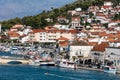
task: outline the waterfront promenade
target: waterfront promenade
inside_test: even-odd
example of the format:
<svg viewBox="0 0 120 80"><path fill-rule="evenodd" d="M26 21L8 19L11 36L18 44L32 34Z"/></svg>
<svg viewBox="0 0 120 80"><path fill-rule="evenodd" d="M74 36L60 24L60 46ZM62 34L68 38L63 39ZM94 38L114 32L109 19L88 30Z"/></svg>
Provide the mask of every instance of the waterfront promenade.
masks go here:
<svg viewBox="0 0 120 80"><path fill-rule="evenodd" d="M28 64L29 62L30 61L25 59L19 58L7 57L1 57L0 55L0 64L8 64L9 62L16 61L21 62L23 64ZM82 67L79 66L77 69L87 70L96 71L103 72L103 70L101 69L94 68ZM117 74L120 74L120 70L119 71L118 69Z"/></svg>

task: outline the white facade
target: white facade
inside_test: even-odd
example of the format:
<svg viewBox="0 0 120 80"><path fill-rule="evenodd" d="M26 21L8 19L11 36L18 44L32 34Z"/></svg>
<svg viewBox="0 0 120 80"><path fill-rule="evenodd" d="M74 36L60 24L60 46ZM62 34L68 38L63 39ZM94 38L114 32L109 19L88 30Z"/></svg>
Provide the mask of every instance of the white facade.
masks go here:
<svg viewBox="0 0 120 80"><path fill-rule="evenodd" d="M29 36L27 36L23 37L20 41L22 43L23 43L27 42L29 38L27 37Z"/></svg>
<svg viewBox="0 0 120 80"><path fill-rule="evenodd" d="M34 33L36 41L41 42L46 42L47 40L46 36L46 32L40 32L35 34Z"/></svg>
<svg viewBox="0 0 120 80"><path fill-rule="evenodd" d="M105 1L104 4L104 6L112 6L113 3L109 1Z"/></svg>
<svg viewBox="0 0 120 80"><path fill-rule="evenodd" d="M37 32L35 32L33 33L28 35L29 37L29 41L42 42L56 42L57 39L61 37L66 37L69 41L73 41L76 37L76 31L74 30L41 30Z"/></svg>
<svg viewBox="0 0 120 80"><path fill-rule="evenodd" d="M60 30L62 29L65 30L69 30L69 25L65 25L57 24L52 27L54 27Z"/></svg>
<svg viewBox="0 0 120 80"><path fill-rule="evenodd" d="M109 47L120 47L120 42L114 42L116 43L112 42L108 44L111 46Z"/></svg>
<svg viewBox="0 0 120 80"><path fill-rule="evenodd" d="M85 33L83 32L82 32L81 33L77 33L77 38L85 38L89 36Z"/></svg>
<svg viewBox="0 0 120 80"><path fill-rule="evenodd" d="M105 54L106 52L105 59L106 59L114 62L114 66L115 64L120 70L120 48L108 47L110 48L106 48L105 52L106 50Z"/></svg>
<svg viewBox="0 0 120 80"><path fill-rule="evenodd" d="M90 58L93 60L103 61L102 62L104 61L104 54L106 53L99 51L91 51L90 54Z"/></svg>
<svg viewBox="0 0 120 80"><path fill-rule="evenodd" d="M81 46L71 45L70 48L70 57L71 59L74 55L76 57L80 56L85 57L89 57L89 54L91 50L93 47L94 46Z"/></svg>
<svg viewBox="0 0 120 80"><path fill-rule="evenodd" d="M80 18L73 18L71 22L71 27L72 29L76 29L80 27L81 26L80 23Z"/></svg>

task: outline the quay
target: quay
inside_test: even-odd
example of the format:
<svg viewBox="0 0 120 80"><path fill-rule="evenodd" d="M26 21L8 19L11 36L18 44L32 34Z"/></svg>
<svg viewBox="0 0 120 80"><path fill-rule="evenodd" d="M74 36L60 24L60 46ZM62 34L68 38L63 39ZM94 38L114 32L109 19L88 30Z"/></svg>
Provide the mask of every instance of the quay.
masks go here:
<svg viewBox="0 0 120 80"><path fill-rule="evenodd" d="M88 70L95 71L103 72L103 70L102 69L92 68L82 67L78 67L78 69ZM120 74L120 70L117 70L116 74Z"/></svg>
<svg viewBox="0 0 120 80"><path fill-rule="evenodd" d="M103 70L102 69L92 68L82 67L78 67L78 69L89 70L95 71L99 71L102 72Z"/></svg>
<svg viewBox="0 0 120 80"><path fill-rule="evenodd" d="M20 62L22 64L28 64L29 62L29 60L24 59L20 58L8 57L0 57L0 64L8 64L9 62L16 61Z"/></svg>

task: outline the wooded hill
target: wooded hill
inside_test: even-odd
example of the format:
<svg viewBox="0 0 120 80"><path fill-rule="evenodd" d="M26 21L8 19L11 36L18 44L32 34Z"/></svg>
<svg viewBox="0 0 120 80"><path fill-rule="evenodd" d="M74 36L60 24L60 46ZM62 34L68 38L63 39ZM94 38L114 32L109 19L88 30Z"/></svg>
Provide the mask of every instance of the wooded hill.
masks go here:
<svg viewBox="0 0 120 80"><path fill-rule="evenodd" d="M74 10L74 9L79 7L82 8L83 11L86 11L87 10L89 6L93 5L102 6L104 1L105 0L78 0L70 4L66 4L66 5L60 8L53 8L52 6L50 11L45 11L45 10L43 11L39 14L32 16L26 16L22 18L20 18L16 17L16 18L0 22L1 23L3 28L9 29L11 27L16 24L22 24L27 26L31 26L33 28L43 28L48 25L52 25L57 22L57 17L59 16L63 16L69 19L70 17L71 16L67 14L67 11L70 10ZM119 5L118 4L120 1L120 0L110 0L115 4L113 6ZM48 18L53 19L53 22L48 22L44 19ZM120 15L119 15L118 14L117 19L118 17L120 18Z"/></svg>

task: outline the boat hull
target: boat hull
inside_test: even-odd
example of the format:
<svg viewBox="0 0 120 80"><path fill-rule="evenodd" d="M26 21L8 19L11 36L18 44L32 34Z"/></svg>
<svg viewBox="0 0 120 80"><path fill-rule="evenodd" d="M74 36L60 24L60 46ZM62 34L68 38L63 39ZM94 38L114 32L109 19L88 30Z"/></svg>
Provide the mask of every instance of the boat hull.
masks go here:
<svg viewBox="0 0 120 80"><path fill-rule="evenodd" d="M116 67L106 66L103 68L103 71L107 73L111 73L116 74L117 70Z"/></svg>
<svg viewBox="0 0 120 80"><path fill-rule="evenodd" d="M55 66L55 63L53 62L40 62L40 66Z"/></svg>
<svg viewBox="0 0 120 80"><path fill-rule="evenodd" d="M105 73L111 73L116 74L116 70L104 70Z"/></svg>

